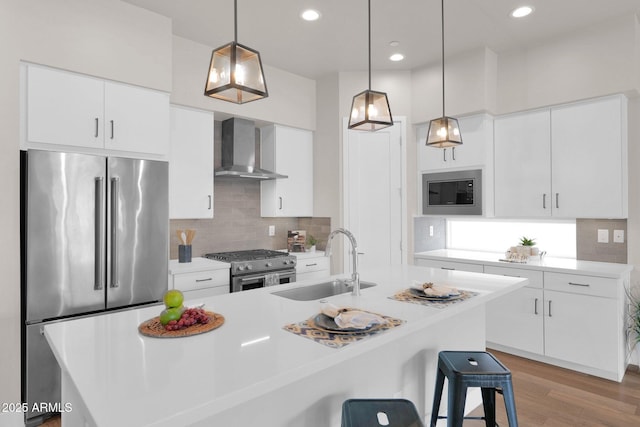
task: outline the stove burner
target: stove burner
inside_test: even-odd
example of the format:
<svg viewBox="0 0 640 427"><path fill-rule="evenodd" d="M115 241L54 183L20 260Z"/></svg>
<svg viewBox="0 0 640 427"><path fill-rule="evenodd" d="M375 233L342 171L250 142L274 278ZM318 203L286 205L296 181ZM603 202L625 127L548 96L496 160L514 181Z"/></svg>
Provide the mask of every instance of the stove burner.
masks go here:
<svg viewBox="0 0 640 427"><path fill-rule="evenodd" d="M215 253L206 254L205 257L226 262L237 262L284 257L289 257L288 253L278 251L261 249L257 249L255 250L251 250L235 251Z"/></svg>

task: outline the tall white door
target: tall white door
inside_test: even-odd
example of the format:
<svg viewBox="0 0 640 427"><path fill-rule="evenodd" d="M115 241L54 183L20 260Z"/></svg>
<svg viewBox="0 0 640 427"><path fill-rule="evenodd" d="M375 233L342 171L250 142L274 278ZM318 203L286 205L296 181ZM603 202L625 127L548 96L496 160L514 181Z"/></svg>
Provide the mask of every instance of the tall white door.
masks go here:
<svg viewBox="0 0 640 427"><path fill-rule="evenodd" d="M358 246L360 270L364 272L367 268L402 263L403 233L402 219L403 205L402 172L402 138L404 122L397 122L394 126L374 132L348 130L345 121L344 132L345 152L344 163L344 217L345 227L351 231L357 240ZM344 251L345 259L344 272L351 270L351 256L350 249L347 244Z"/></svg>

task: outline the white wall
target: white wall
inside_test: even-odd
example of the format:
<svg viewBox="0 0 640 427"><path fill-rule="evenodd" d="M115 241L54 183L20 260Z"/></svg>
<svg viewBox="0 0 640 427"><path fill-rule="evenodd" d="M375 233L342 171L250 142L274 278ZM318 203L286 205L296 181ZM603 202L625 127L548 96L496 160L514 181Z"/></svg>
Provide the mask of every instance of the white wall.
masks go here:
<svg viewBox="0 0 640 427"><path fill-rule="evenodd" d="M627 92L638 89L638 35L638 22L636 16L624 16L604 23L593 25L588 28L560 39L521 50L499 55L498 64L498 102L496 112L500 114L616 93Z"/></svg>
<svg viewBox="0 0 640 427"><path fill-rule="evenodd" d="M266 99L239 105L228 102L210 98L203 95L204 87L211 54L213 48L208 46L196 43L186 39L173 36L173 89L171 95L171 103L179 104L222 113L215 118L225 118L224 114L247 118L312 130L316 130L316 82L264 64L265 58L262 58L266 83L269 95Z"/></svg>

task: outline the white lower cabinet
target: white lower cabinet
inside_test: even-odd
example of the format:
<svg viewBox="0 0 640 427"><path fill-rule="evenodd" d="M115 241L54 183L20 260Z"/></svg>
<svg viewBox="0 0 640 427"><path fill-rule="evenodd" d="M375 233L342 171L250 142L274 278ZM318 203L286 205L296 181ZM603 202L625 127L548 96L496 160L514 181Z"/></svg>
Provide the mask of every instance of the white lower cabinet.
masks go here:
<svg viewBox="0 0 640 427"><path fill-rule="evenodd" d="M484 270L483 265L479 264L465 263L449 261L427 259L419 258L415 258L414 261L415 265L437 268L445 270L455 270L473 272L477 272L482 273Z"/></svg>
<svg viewBox="0 0 640 427"><path fill-rule="evenodd" d="M324 255L324 252L319 252L317 256L311 255L302 255L298 256L296 267L296 281L299 281L313 279L320 279L330 277L330 259Z"/></svg>
<svg viewBox="0 0 640 427"><path fill-rule="evenodd" d="M194 257L190 263L180 263L176 260L169 260L169 289L177 289L183 292L186 300L192 300L198 298L203 298L218 295L230 293L230 265L226 263L221 262L198 257Z"/></svg>
<svg viewBox="0 0 640 427"><path fill-rule="evenodd" d="M539 360L619 381L624 374L626 351L624 340L624 280L619 279L488 266L484 266L485 273L529 277L530 285L487 304L487 346L525 356L533 356Z"/></svg>
<svg viewBox="0 0 640 427"><path fill-rule="evenodd" d="M484 266L484 273L491 274L529 278L530 282L529 286L517 290L487 304L487 341L511 347L538 354L544 354L543 293L543 272L510 268L506 268L491 266Z"/></svg>

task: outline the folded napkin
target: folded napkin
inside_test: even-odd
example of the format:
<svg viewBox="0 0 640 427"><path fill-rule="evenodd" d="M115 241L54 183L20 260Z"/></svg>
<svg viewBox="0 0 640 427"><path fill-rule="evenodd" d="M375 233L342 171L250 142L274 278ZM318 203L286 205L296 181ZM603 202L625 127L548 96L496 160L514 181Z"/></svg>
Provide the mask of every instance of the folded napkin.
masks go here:
<svg viewBox="0 0 640 427"><path fill-rule="evenodd" d="M341 328L346 328L365 329L374 325L386 324L387 320L376 314L352 308L341 308L329 303L321 305L321 312L326 315L333 318L337 326Z"/></svg>
<svg viewBox="0 0 640 427"><path fill-rule="evenodd" d="M431 282L420 283L415 281L411 287L415 289L423 291L427 296L438 297L456 296L460 294L459 290L455 288L443 285L437 285Z"/></svg>

